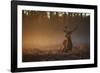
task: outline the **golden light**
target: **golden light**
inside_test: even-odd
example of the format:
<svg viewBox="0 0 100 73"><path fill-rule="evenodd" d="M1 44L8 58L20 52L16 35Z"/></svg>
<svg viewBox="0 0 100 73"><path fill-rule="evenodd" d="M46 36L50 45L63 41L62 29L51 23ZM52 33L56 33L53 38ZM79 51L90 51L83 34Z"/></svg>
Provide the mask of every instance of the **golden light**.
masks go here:
<svg viewBox="0 0 100 73"><path fill-rule="evenodd" d="M49 20L50 18L50 12L47 12L47 16Z"/></svg>

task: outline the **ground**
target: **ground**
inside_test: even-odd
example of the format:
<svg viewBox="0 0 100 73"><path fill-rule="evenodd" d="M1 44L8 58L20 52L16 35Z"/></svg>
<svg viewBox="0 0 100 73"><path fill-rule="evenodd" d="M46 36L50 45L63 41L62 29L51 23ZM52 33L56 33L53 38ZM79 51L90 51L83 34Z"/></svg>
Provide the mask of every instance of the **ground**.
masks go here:
<svg viewBox="0 0 100 73"><path fill-rule="evenodd" d="M23 54L23 59L22 57L23 62L27 62L42 61L49 61L64 60L74 60L85 59L89 59L90 57L90 51L89 47L85 45L86 46L82 45L77 47L72 48L72 51L69 51L65 52L62 50L61 49L51 50L44 51L36 48L30 50L24 49Z"/></svg>

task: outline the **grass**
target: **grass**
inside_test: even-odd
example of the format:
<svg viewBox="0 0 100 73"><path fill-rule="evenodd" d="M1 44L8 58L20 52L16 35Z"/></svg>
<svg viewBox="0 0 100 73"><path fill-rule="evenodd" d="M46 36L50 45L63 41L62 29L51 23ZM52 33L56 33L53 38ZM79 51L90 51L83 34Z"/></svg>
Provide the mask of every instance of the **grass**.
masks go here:
<svg viewBox="0 0 100 73"><path fill-rule="evenodd" d="M37 48L32 49L28 50L30 49L25 49L24 47L23 51L22 60L24 62L30 62L45 61L49 61L64 60L73 60L86 59L90 59L90 48L89 47L85 45L82 45L77 47L71 48L73 49L66 52L61 49L52 50L48 50L44 51Z"/></svg>

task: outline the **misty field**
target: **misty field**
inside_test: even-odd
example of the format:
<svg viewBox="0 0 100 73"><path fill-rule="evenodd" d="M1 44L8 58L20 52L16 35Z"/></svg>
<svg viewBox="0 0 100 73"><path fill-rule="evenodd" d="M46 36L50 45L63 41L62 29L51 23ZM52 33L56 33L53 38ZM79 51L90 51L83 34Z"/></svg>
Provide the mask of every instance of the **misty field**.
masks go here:
<svg viewBox="0 0 100 73"><path fill-rule="evenodd" d="M61 49L52 49L42 50L37 48L33 48L32 50L32 48L28 48L28 49L23 48L22 59L23 62L28 62L43 61L49 61L64 60L74 60L85 59L89 59L90 57L90 47L85 44L75 47L73 47L72 50L68 50L66 53L63 49L59 48Z"/></svg>
<svg viewBox="0 0 100 73"><path fill-rule="evenodd" d="M64 11L66 12L54 11L41 11L27 10L23 10L22 13L22 61L24 62L47 61L64 60L73 60L86 59L90 59L90 25L90 13L78 12L70 12Z"/></svg>

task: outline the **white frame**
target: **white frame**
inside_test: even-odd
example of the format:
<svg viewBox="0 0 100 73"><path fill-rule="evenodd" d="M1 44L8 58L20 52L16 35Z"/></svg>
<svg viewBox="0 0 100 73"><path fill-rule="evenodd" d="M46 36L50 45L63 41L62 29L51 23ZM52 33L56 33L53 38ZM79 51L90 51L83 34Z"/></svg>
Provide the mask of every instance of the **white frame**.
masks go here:
<svg viewBox="0 0 100 73"><path fill-rule="evenodd" d="M76 8L78 9L74 8L63 8L53 7L49 7L35 6L28 6L18 5L18 10L17 14L18 16L17 20L18 24L16 25L18 25L18 29L17 30L18 34L17 38L18 42L17 45L18 43L18 49L17 47L18 51L17 54L17 58L18 68L35 67L52 66L67 65L74 65L89 64L94 64L94 10L92 9L82 9ZM58 11L63 12L80 12L84 13L82 12L89 13L90 13L90 59L85 59L87 60L83 59L85 60L69 60L59 61L55 61L41 62L22 62L22 48L21 50L22 46L22 10L28 10L43 11L55 11L60 12Z"/></svg>

